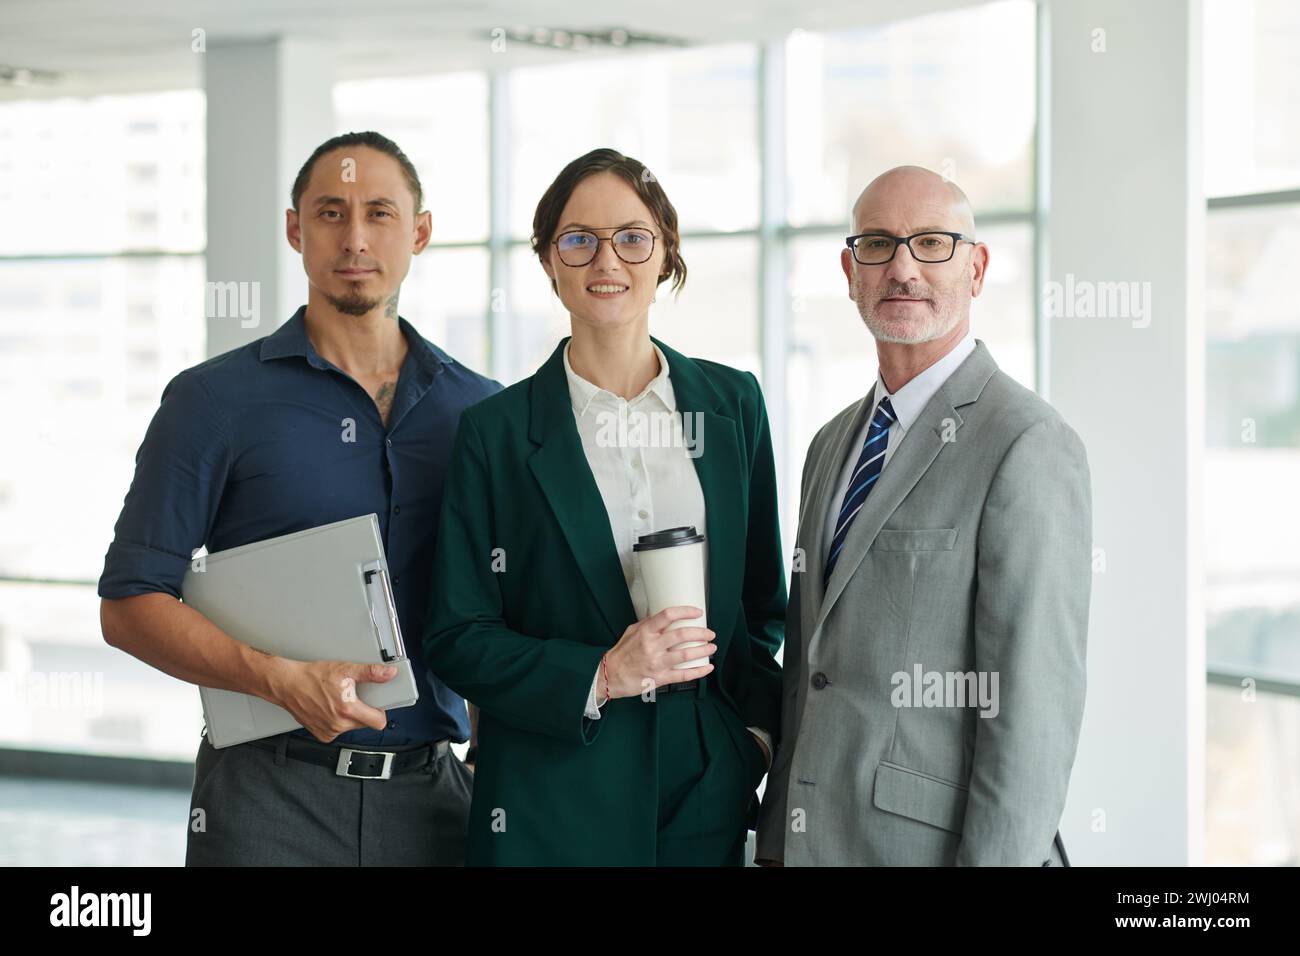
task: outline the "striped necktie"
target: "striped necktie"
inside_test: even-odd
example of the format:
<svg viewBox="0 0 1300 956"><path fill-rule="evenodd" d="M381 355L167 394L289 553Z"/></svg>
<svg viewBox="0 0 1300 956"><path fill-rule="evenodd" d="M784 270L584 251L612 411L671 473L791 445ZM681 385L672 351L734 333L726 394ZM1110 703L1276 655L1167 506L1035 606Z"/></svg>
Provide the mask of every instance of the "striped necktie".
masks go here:
<svg viewBox="0 0 1300 956"><path fill-rule="evenodd" d="M828 582L842 549L850 527L865 501L881 472L888 443L889 429L897 418L887 396L879 404L872 419L852 476L849 481L838 517L824 574L824 585Z"/></svg>

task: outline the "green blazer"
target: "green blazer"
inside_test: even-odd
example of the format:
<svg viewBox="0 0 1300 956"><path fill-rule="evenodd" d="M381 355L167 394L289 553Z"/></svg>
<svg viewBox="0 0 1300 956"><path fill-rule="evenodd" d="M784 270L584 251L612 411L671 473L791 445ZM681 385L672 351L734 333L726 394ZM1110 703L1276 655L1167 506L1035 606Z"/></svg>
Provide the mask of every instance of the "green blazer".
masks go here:
<svg viewBox="0 0 1300 956"><path fill-rule="evenodd" d="M658 803L655 707L636 697L610 700L597 721L583 716L592 680L603 655L636 619L604 505L579 439L563 364L565 338L537 373L463 411L446 480L423 648L430 667L441 680L481 709L467 855L469 865L651 865L655 857ZM779 738L781 674L773 655L782 643L787 599L772 445L762 394L754 375L709 361L687 358L654 339L666 356L679 412L701 412L702 451L694 460L705 501L709 566L708 625L716 634L715 671L707 678L744 726L760 726ZM750 826L756 821L757 801L750 794Z"/></svg>

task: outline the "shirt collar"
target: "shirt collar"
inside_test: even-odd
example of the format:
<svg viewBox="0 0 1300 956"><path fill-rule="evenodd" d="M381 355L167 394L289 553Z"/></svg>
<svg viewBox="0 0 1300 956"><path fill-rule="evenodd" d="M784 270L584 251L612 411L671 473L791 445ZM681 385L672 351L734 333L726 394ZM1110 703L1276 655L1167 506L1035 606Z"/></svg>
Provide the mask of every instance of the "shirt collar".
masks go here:
<svg viewBox="0 0 1300 956"><path fill-rule="evenodd" d="M893 394L889 393L879 371L875 391L875 402L868 420L874 417L875 410L885 398L889 398L899 426L905 432L938 390L957 368L976 349L973 333L968 330L963 339L943 357L924 370Z"/></svg>
<svg viewBox="0 0 1300 956"><path fill-rule="evenodd" d="M616 406L626 401L621 397L597 386L578 375L571 366L569 356L570 339L563 349L563 363L574 411L580 416L584 415L592 403ZM655 395L668 411L676 411L675 397L670 378L668 360L663 351L652 340L651 344L659 360L659 372L638 395L625 403L630 407L639 403L650 394Z"/></svg>
<svg viewBox="0 0 1300 956"><path fill-rule="evenodd" d="M334 366L319 355L305 330L305 319L306 305L299 308L290 319L271 334L263 338L259 354L260 361L264 361L292 356L302 356L312 367L323 370ZM406 320L398 316L399 327L407 340L409 358L413 357L418 364L431 375L436 373L443 364L452 361L448 355L430 343Z"/></svg>

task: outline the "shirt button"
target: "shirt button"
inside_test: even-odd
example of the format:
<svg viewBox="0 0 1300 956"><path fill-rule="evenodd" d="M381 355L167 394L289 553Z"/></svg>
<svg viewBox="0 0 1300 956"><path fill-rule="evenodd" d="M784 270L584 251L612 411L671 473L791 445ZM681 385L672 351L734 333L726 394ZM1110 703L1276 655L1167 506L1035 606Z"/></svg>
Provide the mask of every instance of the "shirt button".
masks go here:
<svg viewBox="0 0 1300 956"><path fill-rule="evenodd" d="M648 512L644 509L640 509L638 513L639 518L643 519L643 520L648 518Z"/></svg>
<svg viewBox="0 0 1300 956"><path fill-rule="evenodd" d="M393 511L394 515L400 514L400 506L394 506Z"/></svg>

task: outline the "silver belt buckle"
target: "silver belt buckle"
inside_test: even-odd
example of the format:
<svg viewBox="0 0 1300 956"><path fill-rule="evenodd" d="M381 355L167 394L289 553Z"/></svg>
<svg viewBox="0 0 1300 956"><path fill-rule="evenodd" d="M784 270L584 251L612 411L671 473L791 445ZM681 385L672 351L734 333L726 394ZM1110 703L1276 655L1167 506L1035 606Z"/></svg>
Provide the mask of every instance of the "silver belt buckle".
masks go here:
<svg viewBox="0 0 1300 956"><path fill-rule="evenodd" d="M348 748L342 748L339 753L338 762L336 768L336 775L358 779L390 779L393 757L396 755L392 752L379 752ZM384 759L382 770L378 775L354 774L350 772L350 763L353 754L382 755Z"/></svg>

